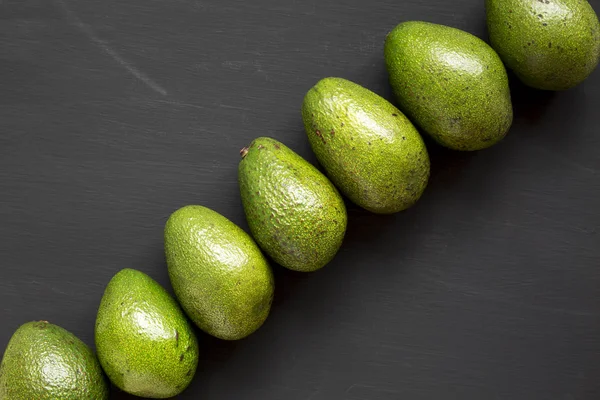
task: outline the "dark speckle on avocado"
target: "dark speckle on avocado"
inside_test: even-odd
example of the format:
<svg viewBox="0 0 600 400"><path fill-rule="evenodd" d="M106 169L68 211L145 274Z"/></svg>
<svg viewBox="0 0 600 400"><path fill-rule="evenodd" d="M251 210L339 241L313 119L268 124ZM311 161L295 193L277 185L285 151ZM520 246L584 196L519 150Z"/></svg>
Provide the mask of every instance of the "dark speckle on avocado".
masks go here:
<svg viewBox="0 0 600 400"><path fill-rule="evenodd" d="M38 321L40 322L36 322L34 326L40 329L46 329L49 323L47 322L49 321Z"/></svg>

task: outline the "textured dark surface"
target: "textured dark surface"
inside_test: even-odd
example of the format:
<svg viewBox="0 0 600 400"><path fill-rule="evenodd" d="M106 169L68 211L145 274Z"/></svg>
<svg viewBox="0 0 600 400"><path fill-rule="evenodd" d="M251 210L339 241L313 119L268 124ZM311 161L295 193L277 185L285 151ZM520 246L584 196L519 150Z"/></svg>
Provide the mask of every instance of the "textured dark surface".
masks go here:
<svg viewBox="0 0 600 400"><path fill-rule="evenodd" d="M485 38L484 3L478 0L332 1L327 2L283 0L232 1L1 0L0 7L0 344L3 348L18 325L36 318L59 324L92 345L95 315L102 293L113 274L125 267L139 268L169 287L162 247L163 226L171 212L190 202L212 207L246 229L237 183L239 150L257 136L273 135L313 162L299 112L304 93L323 76L345 76L391 100L382 54L385 34L403 19L420 19L451 25ZM196 379L180 399L345 400L423 399L596 400L600 391L600 70L581 86L560 94L541 93L523 87L511 76L515 114L514 127L503 142L488 150L470 154L452 153L428 142L433 170L430 185L415 208L394 216L375 216L350 205L348 235L335 261L316 274L302 275L276 267L276 296L271 316L260 330L242 342L228 343L199 334L200 364ZM600 0L591 0L595 10L600 11Z"/></svg>

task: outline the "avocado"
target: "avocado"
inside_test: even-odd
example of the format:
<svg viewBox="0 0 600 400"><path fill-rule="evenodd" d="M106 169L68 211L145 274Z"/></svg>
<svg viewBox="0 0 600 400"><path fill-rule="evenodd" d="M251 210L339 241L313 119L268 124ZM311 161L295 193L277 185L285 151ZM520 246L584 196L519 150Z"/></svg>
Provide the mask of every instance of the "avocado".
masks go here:
<svg viewBox="0 0 600 400"><path fill-rule="evenodd" d="M72 333L46 321L27 322L16 330L9 342L0 365L0 400L52 400L56 399L67 400L101 400L109 398L109 389L98 360L92 350Z"/></svg>
<svg viewBox="0 0 600 400"><path fill-rule="evenodd" d="M173 298L155 281L147 275L139 271L131 269L123 269L112 278L106 288L99 307L95 329L95 341L99 360L104 370L114 385L126 392L137 396L151 398L166 398L174 396L183 391L191 381L196 370L198 359L198 347L195 335L183 312Z"/></svg>
<svg viewBox="0 0 600 400"><path fill-rule="evenodd" d="M596 14L590 4L585 0L486 0L487 21L491 44L498 53L508 68L512 70L523 83L537 89L557 91L569 89L584 81L597 66L600 60L600 23Z"/></svg>
<svg viewBox="0 0 600 400"><path fill-rule="evenodd" d="M402 211L414 205L421 196L427 184L430 172L430 163L426 147L419 133L409 120L395 107L386 100L362 86L341 78L330 77L321 80L309 90L303 101L302 112L305 129L312 149L331 180L348 198L358 205L374 213L387 214Z"/></svg>
<svg viewBox="0 0 600 400"><path fill-rule="evenodd" d="M238 173L240 190L243 206L252 235L263 250L279 264L289 269L304 272L316 271L331 261L339 250L345 234L347 223L346 208L340 194L327 177L296 153L275 139L264 137L256 138L247 148L242 149Z"/></svg>
<svg viewBox="0 0 600 400"><path fill-rule="evenodd" d="M385 60L391 84L401 110L405 112L409 119L441 144L454 150L473 151L490 147L504 138L512 123L513 113L507 75L504 65L493 49L482 40L464 31L450 27L421 21L412 21L399 24L388 34L385 44Z"/></svg>
<svg viewBox="0 0 600 400"><path fill-rule="evenodd" d="M190 205L175 211L167 221L165 229L165 250L170 280L180 303L187 315L205 332L223 340L235 340L244 338L258 329L264 322L269 314L274 292L274 278L269 264L252 238L235 224L217 212L202 206Z"/></svg>

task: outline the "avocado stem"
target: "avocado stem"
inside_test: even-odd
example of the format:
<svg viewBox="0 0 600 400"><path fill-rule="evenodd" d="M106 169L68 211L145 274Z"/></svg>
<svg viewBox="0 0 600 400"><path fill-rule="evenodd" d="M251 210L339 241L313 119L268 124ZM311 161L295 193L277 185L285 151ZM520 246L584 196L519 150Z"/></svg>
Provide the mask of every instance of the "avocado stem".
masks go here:
<svg viewBox="0 0 600 400"><path fill-rule="evenodd" d="M248 147L245 147L240 150L240 154L243 160L247 154L249 150Z"/></svg>

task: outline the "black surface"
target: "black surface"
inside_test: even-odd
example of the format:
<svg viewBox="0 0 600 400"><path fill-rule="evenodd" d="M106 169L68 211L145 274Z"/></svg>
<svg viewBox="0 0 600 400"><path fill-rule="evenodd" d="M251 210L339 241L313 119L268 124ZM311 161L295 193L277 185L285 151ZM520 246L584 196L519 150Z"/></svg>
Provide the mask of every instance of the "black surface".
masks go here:
<svg viewBox="0 0 600 400"><path fill-rule="evenodd" d="M23 322L40 318L62 325L92 345L95 315L104 287L114 273L126 266L143 270L169 288L162 247L162 228L169 214L182 205L197 203L212 207L247 229L236 184L239 149L259 135L274 136L314 162L304 135L299 110L303 95L320 78L333 75L351 79L390 99L382 53L385 34L402 20L419 19L456 26L485 38L483 0L340 1L292 0L129 0L1 0L0 11L0 348L5 346L14 330ZM277 290L272 314L262 329L246 340L230 344L200 334L201 360L196 379L181 399L302 399L306 400L461 399L599 399L600 382L600 70L575 90L557 94L534 92L513 81L516 121L507 139L492 149L472 154L454 153L429 144L433 165L430 185L417 207L395 216L377 217L350 205L348 238L336 259L322 271L308 275L288 272L275 265Z"/></svg>

